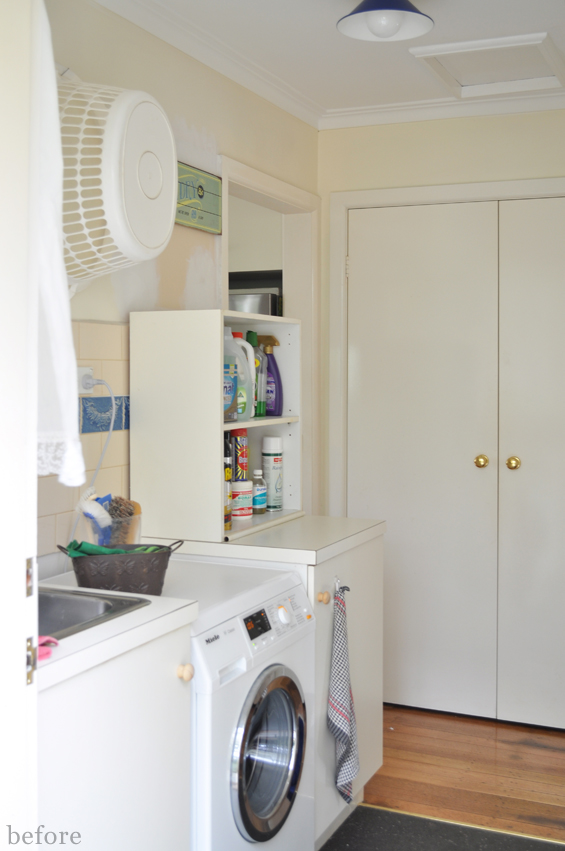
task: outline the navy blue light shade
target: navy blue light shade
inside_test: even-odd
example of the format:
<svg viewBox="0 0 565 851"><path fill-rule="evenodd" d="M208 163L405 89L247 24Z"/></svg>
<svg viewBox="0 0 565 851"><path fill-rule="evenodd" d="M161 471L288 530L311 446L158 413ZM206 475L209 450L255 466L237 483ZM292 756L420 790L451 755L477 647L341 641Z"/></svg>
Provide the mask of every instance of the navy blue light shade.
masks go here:
<svg viewBox="0 0 565 851"><path fill-rule="evenodd" d="M344 35L362 40L379 41L391 41L412 39L423 35L430 31L434 25L433 19L422 13L407 0L363 0L350 14L340 19L337 24L338 30ZM391 11L400 13L402 22L397 32L390 36L380 37L370 30L367 24L369 13Z"/></svg>

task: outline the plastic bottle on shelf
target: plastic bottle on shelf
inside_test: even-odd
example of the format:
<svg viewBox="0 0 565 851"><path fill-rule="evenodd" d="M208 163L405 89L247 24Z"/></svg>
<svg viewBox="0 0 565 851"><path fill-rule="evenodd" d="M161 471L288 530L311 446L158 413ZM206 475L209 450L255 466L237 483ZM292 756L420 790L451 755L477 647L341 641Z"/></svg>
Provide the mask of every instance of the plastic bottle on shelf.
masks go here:
<svg viewBox="0 0 565 851"><path fill-rule="evenodd" d="M233 518L241 521L246 519L250 521L253 513L252 500L252 488L253 486L251 481L236 481L233 485L233 497L232 514Z"/></svg>
<svg viewBox="0 0 565 851"><path fill-rule="evenodd" d="M272 511L281 510L283 506L283 463L282 438L271 436L264 436L262 446L262 468L267 490L266 489L267 500L266 511Z"/></svg>
<svg viewBox="0 0 565 851"><path fill-rule="evenodd" d="M265 353L267 358L267 377L266 400L266 408L267 416L281 416L283 412L283 389L281 377L275 357L273 353L273 347L281 345L275 337L259 335L258 338L259 342L263 344Z"/></svg>
<svg viewBox="0 0 565 851"><path fill-rule="evenodd" d="M223 386L224 422L236 421L238 417L237 408L237 389L238 385L237 364L237 352L230 334L230 340L225 334L224 341L224 371Z"/></svg>
<svg viewBox="0 0 565 851"><path fill-rule="evenodd" d="M255 358L252 346L244 340L242 332L232 332L232 337L234 342L239 348L239 359L237 360L238 370L238 376L242 376L240 381L238 378L238 420L247 420L254 416L255 378Z"/></svg>
<svg viewBox="0 0 565 851"><path fill-rule="evenodd" d="M252 486L253 485L252 495L253 507L253 514L262 514L266 512L267 497L266 496L266 483L262 476L262 469L255 469L253 472Z"/></svg>
<svg viewBox="0 0 565 851"><path fill-rule="evenodd" d="M267 357L258 342L257 333L253 331L247 331L247 342L253 347L255 358L255 418L266 417L267 368Z"/></svg>

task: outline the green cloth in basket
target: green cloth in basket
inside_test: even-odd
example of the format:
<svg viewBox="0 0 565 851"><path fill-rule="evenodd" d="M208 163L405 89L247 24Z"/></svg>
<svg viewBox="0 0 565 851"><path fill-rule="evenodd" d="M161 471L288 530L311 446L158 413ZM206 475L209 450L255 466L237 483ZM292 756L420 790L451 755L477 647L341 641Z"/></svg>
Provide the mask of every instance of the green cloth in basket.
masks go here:
<svg viewBox="0 0 565 851"><path fill-rule="evenodd" d="M146 546L141 546L131 549L113 548L96 545L86 542L79 543L74 539L67 547L68 555L72 558L83 556L88 556L120 554L145 553L158 552L166 548L156 545Z"/></svg>

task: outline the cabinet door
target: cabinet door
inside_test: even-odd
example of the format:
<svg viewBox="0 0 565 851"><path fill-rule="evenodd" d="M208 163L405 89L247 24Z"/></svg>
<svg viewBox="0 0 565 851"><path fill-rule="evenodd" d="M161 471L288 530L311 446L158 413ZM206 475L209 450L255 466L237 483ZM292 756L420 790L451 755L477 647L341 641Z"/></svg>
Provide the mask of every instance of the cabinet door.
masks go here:
<svg viewBox="0 0 565 851"><path fill-rule="evenodd" d="M39 817L46 830L79 831L84 851L114 851L186 848L188 844L190 708L190 685L176 676L177 665L190 662L190 629L187 625L82 673L40 693L39 702Z"/></svg>
<svg viewBox="0 0 565 851"><path fill-rule="evenodd" d="M349 223L348 346L348 516L377 517L387 520L385 543L385 700L395 703L487 716L496 715L497 485L497 306L498 294L497 202L351 210ZM482 453L490 458L489 465L480 469L473 462Z"/></svg>
<svg viewBox="0 0 565 851"><path fill-rule="evenodd" d="M565 198L555 198L501 202L500 207L500 496L498 717L519 722L565 727L565 678L562 671L565 652L565 389ZM521 459L521 467L511 470L504 462L513 455Z"/></svg>
<svg viewBox="0 0 565 851"><path fill-rule="evenodd" d="M360 761L360 773L353 785L353 795L357 795L382 764L382 545L383 537L379 537L316 566L309 566L308 591L316 616L316 719L316 840L330 835L327 829L349 809L335 788L335 739L327 727L327 708L333 636L333 595L336 577L340 579L340 584L350 586L346 598L351 687L354 699ZM328 591L332 597L330 603L325 605L317 600L318 593Z"/></svg>

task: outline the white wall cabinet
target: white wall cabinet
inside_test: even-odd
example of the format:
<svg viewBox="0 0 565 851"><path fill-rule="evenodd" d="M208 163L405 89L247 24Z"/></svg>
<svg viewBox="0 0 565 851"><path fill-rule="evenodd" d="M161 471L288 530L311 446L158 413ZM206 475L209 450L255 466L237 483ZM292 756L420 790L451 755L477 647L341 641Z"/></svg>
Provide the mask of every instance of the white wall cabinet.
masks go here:
<svg viewBox="0 0 565 851"><path fill-rule="evenodd" d="M563 281L565 198L354 209L349 214L348 358L348 515L386 517L389 524L385 555L385 700L397 703L561 727L565 726L565 687L561 667L565 648L563 556L565 545L562 518L565 507L565 464L561 447L565 424L565 355L561 322L565 306ZM505 464L509 456L521 457L521 467L511 471ZM489 457L488 466L479 467L473 462L480 454Z"/></svg>
<svg viewBox="0 0 565 851"><path fill-rule="evenodd" d="M39 819L45 830L80 832L80 848L86 851L109 851L169 849L186 847L188 842L190 711L190 684L177 677L177 666L190 662L190 626L183 626L39 692Z"/></svg>
<svg viewBox="0 0 565 851"><path fill-rule="evenodd" d="M143 536L218 542L235 539L302 514L302 438L300 416L300 322L296 320L217 310L161 312L131 313L130 366L131 429L130 434L131 494L143 507ZM259 334L273 334L281 343L274 351L283 384L283 415L234 423L223 423L223 333L224 325L240 331L254 330ZM249 470L261 465L262 436L268 434L282 437L284 458L283 477L283 510L234 521L231 532L225 532L223 515L224 495L223 451L224 437L232 428L247 428L249 444Z"/></svg>

